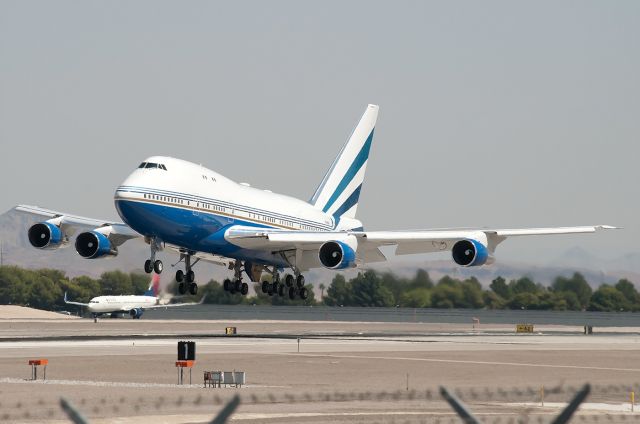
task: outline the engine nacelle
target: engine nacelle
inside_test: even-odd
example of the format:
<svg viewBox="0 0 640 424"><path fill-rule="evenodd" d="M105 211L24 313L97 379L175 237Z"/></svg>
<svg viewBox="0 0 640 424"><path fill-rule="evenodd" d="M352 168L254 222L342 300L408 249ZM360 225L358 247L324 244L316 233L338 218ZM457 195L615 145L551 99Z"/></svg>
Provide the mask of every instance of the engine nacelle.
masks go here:
<svg viewBox="0 0 640 424"><path fill-rule="evenodd" d="M132 309L129 311L129 315L134 319L137 319L141 317L143 313L143 310L139 308L134 308L136 309Z"/></svg>
<svg viewBox="0 0 640 424"><path fill-rule="evenodd" d="M342 269L356 267L356 250L344 241L329 241L322 244L319 250L319 260L324 267L331 269Z"/></svg>
<svg viewBox="0 0 640 424"><path fill-rule="evenodd" d="M28 231L28 238L31 245L36 248L43 249L55 249L61 247L67 240L67 238L63 231L56 225L49 222L41 222L30 227Z"/></svg>
<svg viewBox="0 0 640 424"><path fill-rule="evenodd" d="M105 235L97 231L91 231L89 232L85 232L78 235L75 242L75 248L79 255L87 259L93 259L105 256L117 256L117 250Z"/></svg>
<svg viewBox="0 0 640 424"><path fill-rule="evenodd" d="M452 256L455 263L461 266L467 267L476 266L480 266L488 263L492 263L493 259L487 247L482 243L476 240L470 239L464 239L466 240L461 240L455 243L452 249Z"/></svg>

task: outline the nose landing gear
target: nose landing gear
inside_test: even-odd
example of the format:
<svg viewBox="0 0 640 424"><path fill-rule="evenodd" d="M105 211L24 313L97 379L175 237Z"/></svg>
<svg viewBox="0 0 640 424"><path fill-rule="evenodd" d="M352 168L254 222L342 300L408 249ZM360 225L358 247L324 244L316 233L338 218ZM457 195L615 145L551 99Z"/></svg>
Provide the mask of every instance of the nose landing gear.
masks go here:
<svg viewBox="0 0 640 424"><path fill-rule="evenodd" d="M156 252L162 250L162 242L156 238L151 238L149 242L151 252L150 259L146 260L144 264L144 271L147 273L155 272L157 274L161 274L163 270L163 264L161 260L156 260Z"/></svg>

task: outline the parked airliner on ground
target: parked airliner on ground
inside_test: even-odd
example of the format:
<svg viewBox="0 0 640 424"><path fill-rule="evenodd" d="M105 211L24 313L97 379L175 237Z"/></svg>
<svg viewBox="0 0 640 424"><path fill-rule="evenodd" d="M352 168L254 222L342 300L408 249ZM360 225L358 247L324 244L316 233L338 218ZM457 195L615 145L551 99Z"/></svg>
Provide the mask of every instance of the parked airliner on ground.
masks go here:
<svg viewBox="0 0 640 424"><path fill-rule="evenodd" d="M92 298L88 303L69 301L65 291L64 300L65 303L78 306L86 307L91 314L96 318L101 315L108 314L116 316L122 313L127 313L134 319L139 319L142 315L145 309L152 309L172 307L189 306L200 304L204 299L199 303L163 303L159 295L159 275L155 273L148 289L143 295L130 295L100 296Z"/></svg>
<svg viewBox="0 0 640 424"><path fill-rule="evenodd" d="M144 271L162 273L163 265L155 254L166 246L178 252L185 268L176 272L180 293L197 293L193 266L201 259L229 266L234 272L234 280L224 280L225 290L247 294L249 286L241 280L244 271L253 282L260 281L263 271L272 274L271 282L263 281L262 291L271 295L307 298L303 272L311 268L345 269L387 259L379 248L388 245L397 246L396 255L451 251L454 262L462 266L479 266L491 263L497 245L511 236L589 233L614 226L594 226L517 229L458 229L403 231L365 231L356 214L378 113L378 106L369 104L364 114L309 201L304 201L237 183L201 165L169 157L155 156L145 160L115 191L115 206L124 223L80 217L30 206L17 206L17 210L47 218L44 222L33 225L28 231L29 243L40 249L54 249L66 245L77 229L89 229L75 236L75 248L82 257L92 259L117 255L119 246L129 239L141 237L150 247L150 257L144 264ZM283 269L291 269L295 275L287 274L282 284L279 276Z"/></svg>

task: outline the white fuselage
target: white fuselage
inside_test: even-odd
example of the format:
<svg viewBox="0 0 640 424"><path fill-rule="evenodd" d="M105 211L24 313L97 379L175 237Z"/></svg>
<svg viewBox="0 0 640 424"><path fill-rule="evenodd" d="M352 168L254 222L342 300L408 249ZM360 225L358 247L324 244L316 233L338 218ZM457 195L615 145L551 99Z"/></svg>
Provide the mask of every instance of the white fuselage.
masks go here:
<svg viewBox="0 0 640 424"><path fill-rule="evenodd" d="M270 252L242 249L226 241L223 232L232 225L268 228L296 231L330 231L360 227L361 223L354 219L337 220L332 216L301 200L235 182L205 167L179 159L158 156L149 158L143 163L147 165L134 171L117 190L115 196L116 207L122 219L132 228L144 236L152 237L187 250L206 252L253 262L286 265L280 256Z"/></svg>
<svg viewBox="0 0 640 424"><path fill-rule="evenodd" d="M91 299L87 307L91 313L100 313L121 312L129 311L133 309L143 309L147 307L157 305L159 302L158 298L152 296L130 295L124 295L120 296L99 296Z"/></svg>

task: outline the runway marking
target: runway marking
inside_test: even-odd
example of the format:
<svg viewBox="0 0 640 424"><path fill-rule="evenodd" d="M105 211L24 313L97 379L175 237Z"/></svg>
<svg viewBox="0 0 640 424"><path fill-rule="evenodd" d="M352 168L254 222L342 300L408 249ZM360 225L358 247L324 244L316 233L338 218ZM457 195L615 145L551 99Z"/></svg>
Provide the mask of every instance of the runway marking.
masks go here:
<svg viewBox="0 0 640 424"><path fill-rule="evenodd" d="M349 355L321 354L292 353L273 353L274 355L297 356L354 359L395 360L413 361L443 363L457 363L462 364L485 365L515 366L520 367L553 368L562 368L588 370L616 371L633 372L640 372L640 369L632 368L601 367L589 366L566 365L523 363L488 361L457 360L451 359L424 358L406 357L367 356Z"/></svg>

